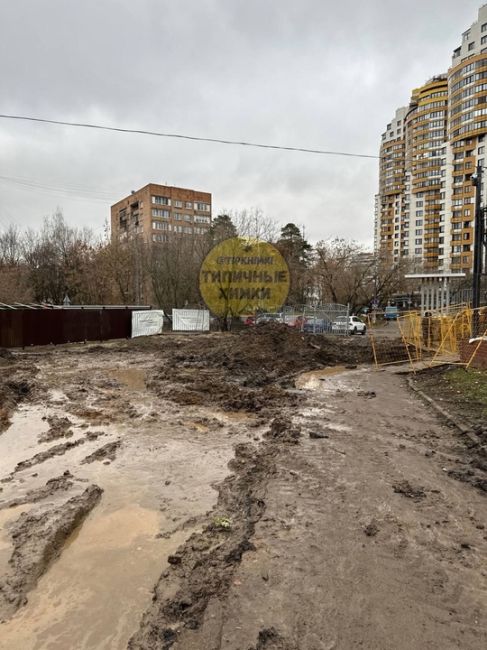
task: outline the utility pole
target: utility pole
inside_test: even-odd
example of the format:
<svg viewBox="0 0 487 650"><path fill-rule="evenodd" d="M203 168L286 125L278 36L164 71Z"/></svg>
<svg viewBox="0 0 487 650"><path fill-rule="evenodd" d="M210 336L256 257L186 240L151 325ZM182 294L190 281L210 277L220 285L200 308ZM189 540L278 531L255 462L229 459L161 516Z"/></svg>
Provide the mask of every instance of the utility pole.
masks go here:
<svg viewBox="0 0 487 650"><path fill-rule="evenodd" d="M480 295L483 259L484 231L484 211L481 206L482 192L482 166L478 163L476 173L472 175L472 181L476 189L475 211L474 246L473 274L472 279L472 306L473 310L472 327L472 337L479 336L479 317Z"/></svg>

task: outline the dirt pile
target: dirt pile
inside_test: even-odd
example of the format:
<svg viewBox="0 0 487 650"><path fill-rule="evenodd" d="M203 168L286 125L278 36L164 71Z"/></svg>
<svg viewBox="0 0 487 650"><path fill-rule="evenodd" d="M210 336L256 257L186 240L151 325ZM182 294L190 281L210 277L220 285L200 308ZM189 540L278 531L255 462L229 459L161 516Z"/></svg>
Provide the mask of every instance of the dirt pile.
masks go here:
<svg viewBox="0 0 487 650"><path fill-rule="evenodd" d="M36 454L32 457L18 463L13 472L23 471L21 470L27 469L37 464L42 463L55 456L64 454L69 450L85 443L86 439L81 438L74 441L70 441L56 445L55 445L44 451Z"/></svg>
<svg viewBox="0 0 487 650"><path fill-rule="evenodd" d="M238 444L230 467L235 472L220 485L218 503L212 513L212 521L201 534L193 534L183 546L179 548L176 554L168 558L171 568L162 575L154 591L153 603L144 616L139 630L131 639L128 646L129 650L168 650L176 641L180 641L185 629L194 630L201 625L209 601L214 597L221 599L228 592L235 571L244 553L254 551L251 541L257 523L265 511L265 485L275 470L276 444L271 441L264 443L257 449L249 444ZM173 597L165 596L173 592Z"/></svg>
<svg viewBox="0 0 487 650"><path fill-rule="evenodd" d="M290 643L285 639L273 628L265 628L259 632L257 645L249 648L249 650L299 650L297 646L293 643Z"/></svg>
<svg viewBox="0 0 487 650"><path fill-rule="evenodd" d="M159 355L164 358L164 365L149 378L147 384L151 390L182 405L200 405L212 403L230 411L258 412L296 403L296 396L285 390L293 387L294 377L301 372L339 363L355 363L371 361L371 350L368 341L357 339L306 335L284 325L272 323L233 333L204 335L177 341L169 339L167 348L159 347Z"/></svg>
<svg viewBox="0 0 487 650"><path fill-rule="evenodd" d="M110 442L100 447L94 452L86 457L81 461L81 464L91 463L97 461L115 460L117 450L121 444L121 440L115 440L117 441Z"/></svg>
<svg viewBox="0 0 487 650"><path fill-rule="evenodd" d="M271 423L270 429L265 435L266 438L285 443L293 444L297 444L301 435L301 428L293 425L292 421L288 418L284 417L276 417Z"/></svg>
<svg viewBox="0 0 487 650"><path fill-rule="evenodd" d="M408 480L404 480L398 482L393 485L394 492L402 495L415 501L419 501L426 497L425 489L421 486L413 486Z"/></svg>
<svg viewBox="0 0 487 650"><path fill-rule="evenodd" d="M0 504L0 509L5 508L9 508L29 503L35 503L41 501L58 493L69 490L73 485L73 476L67 469L62 475L48 480L44 486L39 488L27 491L25 495L14 499L4 504Z"/></svg>
<svg viewBox="0 0 487 650"><path fill-rule="evenodd" d="M166 372L156 373L155 378L148 383L149 387L164 398L168 398L182 405L200 405L215 404L227 411L243 411L256 413L269 408L273 408L296 401L296 397L291 395L278 385L267 385L262 388L250 388L238 384L234 377L229 376L223 371L208 371L199 369L195 371L175 370L171 373L169 384Z"/></svg>
<svg viewBox="0 0 487 650"><path fill-rule="evenodd" d="M225 368L233 375L244 379L247 386L260 386L292 376L299 372L322 366L345 362L352 363L372 361L372 355L369 342L358 339L307 335L285 325L271 323L222 336L206 336L204 343L199 337L188 342L183 349L175 350L172 355L173 366L190 366L204 368Z"/></svg>
<svg viewBox="0 0 487 650"><path fill-rule="evenodd" d="M10 534L13 544L13 550L9 563L9 569L0 582L0 621L4 621L14 614L16 610L27 602L27 594L36 584L41 575L45 572L50 564L61 552L66 539L84 519L101 498L102 490L97 485L91 485L85 489L83 493L70 499L63 505L41 513L22 513L19 518L11 527Z"/></svg>
<svg viewBox="0 0 487 650"><path fill-rule="evenodd" d="M33 391L34 387L34 377L37 371L36 367L30 364L21 363L17 363L16 357L9 351L1 350L0 361L0 434L9 424L9 420L11 413L15 408L19 402L29 397Z"/></svg>
<svg viewBox="0 0 487 650"><path fill-rule="evenodd" d="M73 436L73 431L71 430L72 422L66 417L51 416L47 419L50 426L48 431L40 435L38 439L39 442L49 442L61 438L68 438Z"/></svg>

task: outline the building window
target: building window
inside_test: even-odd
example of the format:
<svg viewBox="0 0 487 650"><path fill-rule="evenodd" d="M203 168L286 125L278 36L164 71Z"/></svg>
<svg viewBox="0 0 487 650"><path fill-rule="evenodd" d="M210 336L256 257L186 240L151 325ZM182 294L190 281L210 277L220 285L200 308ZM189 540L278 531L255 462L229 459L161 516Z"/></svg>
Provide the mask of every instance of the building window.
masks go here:
<svg viewBox="0 0 487 650"><path fill-rule="evenodd" d="M162 242L166 242L169 240L168 239L167 235L158 233L152 235L152 241L161 243Z"/></svg>
<svg viewBox="0 0 487 650"><path fill-rule="evenodd" d="M210 218L209 216L201 215L195 215L194 220L195 223L210 223Z"/></svg>
<svg viewBox="0 0 487 650"><path fill-rule="evenodd" d="M152 221L152 229L159 230L169 230L169 224L164 222Z"/></svg>
<svg viewBox="0 0 487 650"><path fill-rule="evenodd" d="M487 31L487 23L483 23L481 27L481 31L482 33Z"/></svg>
<svg viewBox="0 0 487 650"><path fill-rule="evenodd" d="M152 216L155 217L165 218L169 218L170 214L171 213L167 210L154 208L152 210Z"/></svg>
<svg viewBox="0 0 487 650"><path fill-rule="evenodd" d="M210 205L205 203L198 202L194 204L194 209L199 211L206 212L210 212Z"/></svg>
<svg viewBox="0 0 487 650"><path fill-rule="evenodd" d="M468 46L468 50L471 51L474 49L475 45L475 41L472 41Z"/></svg>
<svg viewBox="0 0 487 650"><path fill-rule="evenodd" d="M171 203L170 198L162 196L153 196L151 197L153 205L154 204L161 205L171 205Z"/></svg>
<svg viewBox="0 0 487 650"><path fill-rule="evenodd" d="M188 209L193 209L193 204L194 203L186 201L188 202L185 202L185 208Z"/></svg>

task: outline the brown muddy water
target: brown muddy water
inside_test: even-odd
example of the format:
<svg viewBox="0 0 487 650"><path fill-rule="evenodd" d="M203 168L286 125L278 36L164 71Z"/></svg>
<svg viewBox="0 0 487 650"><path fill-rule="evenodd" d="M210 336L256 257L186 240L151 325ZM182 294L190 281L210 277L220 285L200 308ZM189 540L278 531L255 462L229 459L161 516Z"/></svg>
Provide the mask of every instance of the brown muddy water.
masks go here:
<svg viewBox="0 0 487 650"><path fill-rule="evenodd" d="M0 437L0 505L0 575L7 565L12 549L8 526L24 512L61 504L93 482L104 490L102 498L78 529L69 537L60 554L27 597L29 602L0 627L0 650L122 650L138 626L141 616L150 603L154 586L167 565L167 557L196 530L202 527L202 517L216 503L217 493L215 487L229 472L227 465L233 454L233 445L259 433L255 428L249 433L245 425L249 419L196 407L185 407L184 414L176 407L144 392L146 371L142 368L104 368L102 376L117 381L113 400L109 387L102 396L113 421L97 426L73 413L73 399L58 389L50 393L44 403L24 405L14 414L11 425ZM26 469L16 469L17 464L61 442L39 442L37 438L49 428L46 417L69 417L73 434L68 441L83 441L80 445ZM45 485L47 480L68 471L73 474L74 487L68 492L56 493L38 503L8 507L9 502ZM82 464L82 460L106 443L121 440L115 459ZM138 417L121 417L120 412L132 400ZM92 440L86 435L98 431L100 438ZM95 380L100 371L90 371Z"/></svg>

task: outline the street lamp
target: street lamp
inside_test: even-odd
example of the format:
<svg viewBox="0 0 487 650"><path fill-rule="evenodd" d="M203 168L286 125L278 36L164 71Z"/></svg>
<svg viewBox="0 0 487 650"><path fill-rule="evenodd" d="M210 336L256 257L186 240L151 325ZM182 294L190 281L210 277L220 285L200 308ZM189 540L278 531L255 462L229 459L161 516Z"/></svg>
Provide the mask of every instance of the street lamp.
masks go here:
<svg viewBox="0 0 487 650"><path fill-rule="evenodd" d="M480 292L483 262L482 257L482 250L484 243L484 211L481 206L482 176L483 168L478 162L476 171L471 177L472 184L476 187L474 241L473 245L474 249L473 269L472 280L472 305L473 311L472 326L471 337L476 337L479 333L479 320Z"/></svg>

